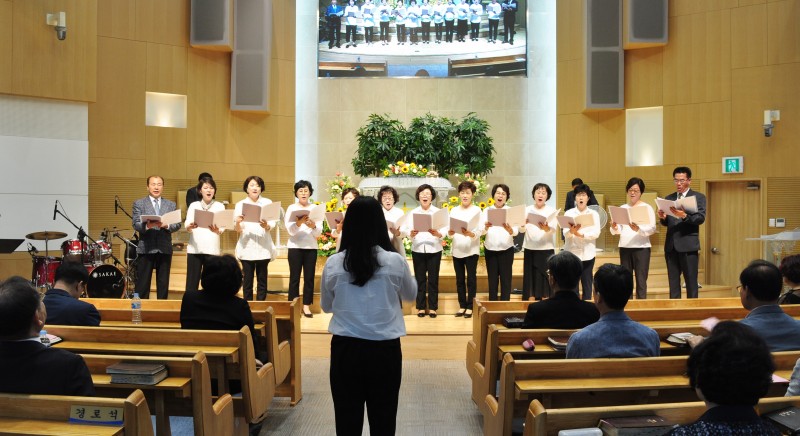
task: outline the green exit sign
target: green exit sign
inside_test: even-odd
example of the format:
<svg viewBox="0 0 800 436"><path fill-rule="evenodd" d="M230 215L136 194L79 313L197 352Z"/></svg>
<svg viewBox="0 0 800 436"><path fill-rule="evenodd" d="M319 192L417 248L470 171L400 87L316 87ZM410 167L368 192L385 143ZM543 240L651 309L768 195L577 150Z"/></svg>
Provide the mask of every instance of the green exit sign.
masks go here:
<svg viewBox="0 0 800 436"><path fill-rule="evenodd" d="M722 157L722 170L723 174L738 174L743 173L743 156L737 156L733 157Z"/></svg>

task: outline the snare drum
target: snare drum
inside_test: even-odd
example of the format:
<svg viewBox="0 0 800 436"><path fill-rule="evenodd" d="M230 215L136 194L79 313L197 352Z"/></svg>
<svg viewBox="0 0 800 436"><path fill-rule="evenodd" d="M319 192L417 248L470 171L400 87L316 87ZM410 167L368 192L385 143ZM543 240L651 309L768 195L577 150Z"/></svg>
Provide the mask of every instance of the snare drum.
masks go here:
<svg viewBox="0 0 800 436"><path fill-rule="evenodd" d="M87 293L90 298L120 298L123 294L125 290L125 280L124 276L120 270L109 264L104 264L97 266L86 266L89 273L89 278L87 284Z"/></svg>
<svg viewBox="0 0 800 436"><path fill-rule="evenodd" d="M100 262L110 257L112 253L112 248L111 243L101 239L92 244L90 250L93 258L95 262Z"/></svg>
<svg viewBox="0 0 800 436"><path fill-rule="evenodd" d="M53 285L56 270L61 263L61 258L54 257L34 256L33 258L32 281L36 287L48 287Z"/></svg>
<svg viewBox="0 0 800 436"><path fill-rule="evenodd" d="M65 261L69 261L82 262L82 258L85 254L88 258L89 252L86 242L76 239L74 240L68 240L62 243L61 249L62 247L63 258Z"/></svg>

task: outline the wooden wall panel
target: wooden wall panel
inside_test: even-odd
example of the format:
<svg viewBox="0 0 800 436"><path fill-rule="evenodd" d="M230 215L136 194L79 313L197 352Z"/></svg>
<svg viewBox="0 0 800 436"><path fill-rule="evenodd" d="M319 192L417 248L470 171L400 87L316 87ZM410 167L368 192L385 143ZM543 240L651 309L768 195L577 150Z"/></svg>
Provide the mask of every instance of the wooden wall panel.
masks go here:
<svg viewBox="0 0 800 436"><path fill-rule="evenodd" d="M187 83L187 91L191 98L188 108L188 127L187 135L189 152L187 159L190 166L210 162L223 162L226 151L234 146L232 119L229 108L230 94L230 53L216 52L204 50L188 49L189 73Z"/></svg>
<svg viewBox="0 0 800 436"><path fill-rule="evenodd" d="M619 174L624 174L626 158L625 155L626 143L625 145L626 135L625 111L614 110L616 111L602 111L598 113L599 125L598 145L595 159L593 161L597 168L597 180L612 180L617 179Z"/></svg>
<svg viewBox="0 0 800 436"><path fill-rule="evenodd" d="M296 49L296 20L288 20L280 18L295 14L293 10L297 7L294 1L277 1L272 2L273 10L272 14L273 18L272 27L273 36L272 43L272 59L277 59L294 61Z"/></svg>
<svg viewBox="0 0 800 436"><path fill-rule="evenodd" d="M12 26L13 3L9 0L0 0L0 59L8 60L12 58L12 38L13 24ZM0 63L0 93L12 93L12 62L5 61Z"/></svg>
<svg viewBox="0 0 800 436"><path fill-rule="evenodd" d="M124 0L103 0L98 3L98 36L103 36L124 39L134 39L136 28L136 1Z"/></svg>
<svg viewBox="0 0 800 436"><path fill-rule="evenodd" d="M787 199L795 198L797 194L797 187L800 186L800 177L769 177L767 180L767 218L786 218L786 228L773 228L765 227L764 234L774 234L782 231L795 229L800 227L800 202L794 201L787 201ZM795 254L800 253L800 241L793 244L787 244L786 249L789 253Z"/></svg>
<svg viewBox="0 0 800 436"><path fill-rule="evenodd" d="M187 154L186 129L145 126L146 140L145 166L146 174L159 174L166 178L181 179L190 179L192 175L187 174L185 162Z"/></svg>
<svg viewBox="0 0 800 436"><path fill-rule="evenodd" d="M186 95L187 93L187 51L186 47L162 44L148 43L147 48L146 75L146 91Z"/></svg>
<svg viewBox="0 0 800 436"><path fill-rule="evenodd" d="M13 52L11 59L13 67L12 94L91 102L96 100L97 48L97 0L16 0L13 4L13 19L12 28L17 29L12 38ZM45 25L46 14L65 10L67 23L67 39L59 42L53 28Z"/></svg>
<svg viewBox="0 0 800 436"><path fill-rule="evenodd" d="M663 105L663 47L625 50L625 72L624 91L626 108L638 108L659 106Z"/></svg>
<svg viewBox="0 0 800 436"><path fill-rule="evenodd" d="M585 39L584 22L584 0L560 0L558 6L557 22L556 26L558 30L558 37L556 42L557 50L557 59L559 62L569 60L582 59L584 54Z"/></svg>
<svg viewBox="0 0 800 436"><path fill-rule="evenodd" d="M800 0L787 0L768 3L768 39L769 43L768 52L769 64L793 62L800 62L800 18Z"/></svg>
<svg viewBox="0 0 800 436"><path fill-rule="evenodd" d="M189 0L138 0L135 2L136 8L135 22L136 26L135 39L141 41L189 47Z"/></svg>
<svg viewBox="0 0 800 436"><path fill-rule="evenodd" d="M584 107L586 80L585 63L582 57L581 59L558 62L557 71L557 114L577 113L582 111Z"/></svg>
<svg viewBox="0 0 800 436"><path fill-rule="evenodd" d="M98 67L98 102L89 105L89 158L110 158L128 160L143 160L145 151L145 107L146 43L99 36L98 41L99 62ZM94 174L91 165L89 174Z"/></svg>
<svg viewBox="0 0 800 436"><path fill-rule="evenodd" d="M670 0L670 16L675 16L697 14L705 12L712 11L734 8L738 6L739 0L706 0L702 1L688 0Z"/></svg>
<svg viewBox="0 0 800 436"><path fill-rule="evenodd" d="M767 11L766 3L765 4L736 8L731 11L731 68L737 68L760 66L765 65L767 61Z"/></svg>

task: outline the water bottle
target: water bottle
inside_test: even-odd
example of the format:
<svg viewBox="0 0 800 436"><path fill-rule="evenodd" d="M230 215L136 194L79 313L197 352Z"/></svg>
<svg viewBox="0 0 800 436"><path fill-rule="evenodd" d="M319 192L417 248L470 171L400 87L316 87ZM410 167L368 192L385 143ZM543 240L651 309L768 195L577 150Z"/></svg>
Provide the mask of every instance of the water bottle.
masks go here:
<svg viewBox="0 0 800 436"><path fill-rule="evenodd" d="M142 320L141 315L141 309L142 305L141 300L138 293L134 293L132 300L131 298L132 320L132 324L141 324Z"/></svg>
<svg viewBox="0 0 800 436"><path fill-rule="evenodd" d="M41 330L40 333L40 342L47 347L51 346L50 345L50 341L47 335L47 331L45 330Z"/></svg>

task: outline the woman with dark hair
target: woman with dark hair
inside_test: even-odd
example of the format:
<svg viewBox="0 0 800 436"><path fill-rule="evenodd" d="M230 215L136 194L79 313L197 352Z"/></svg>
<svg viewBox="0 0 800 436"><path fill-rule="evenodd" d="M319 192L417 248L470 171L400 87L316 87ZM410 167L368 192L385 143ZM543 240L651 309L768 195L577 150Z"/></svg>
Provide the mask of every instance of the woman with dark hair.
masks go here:
<svg viewBox="0 0 800 436"><path fill-rule="evenodd" d="M395 188L386 185L381 187L377 195L378 200L382 206L384 215L387 225L388 234L393 246L397 252L405 256L405 248L403 244L403 238L401 234L399 226L389 228L388 222L397 222L404 214L403 210L395 206L400 197Z"/></svg>
<svg viewBox="0 0 800 436"><path fill-rule="evenodd" d="M436 192L430 184L422 184L417 188L415 196L420 205L408 213L412 214L401 228L401 235L410 237L412 244L412 259L417 287L416 309L418 310L417 317L424 317L426 308L429 310L429 316L436 319L438 307L438 289L439 273L443 248L442 237L447 231L447 227L425 231L418 231L413 229L413 214L425 214L432 215L439 210L433 203L436 197Z"/></svg>
<svg viewBox="0 0 800 436"><path fill-rule="evenodd" d="M224 229L213 225L200 229L195 221L195 213L199 210L213 212L223 211L226 205L215 201L216 184L211 177L205 177L200 179L195 191L200 194L200 200L188 205L185 226L190 235L186 251L187 257L186 291L197 291L200 282L201 271L205 261L208 257L220 254L220 236Z"/></svg>
<svg viewBox="0 0 800 436"><path fill-rule="evenodd" d="M278 221L243 222L243 204L250 204L263 207L273 202L269 199L260 196L265 188L264 180L258 176L250 176L243 182L243 190L248 196L236 203L234 215L235 223L235 230L240 234L235 250L236 256L241 262L244 276L243 283L243 293L245 300L252 300L253 294L253 273L257 275L257 299L261 301L266 299L268 264L274 256L274 248L270 231L276 225Z"/></svg>
<svg viewBox="0 0 800 436"><path fill-rule="evenodd" d="M638 223L633 222L629 225L618 224L612 220L610 226L610 232L614 235L620 235L619 246L620 263L635 274L637 299L646 299L647 289L647 280L649 269L651 250L650 236L655 233L656 228L655 213L651 205L641 200L641 196L645 189L645 183L641 178L633 177L627 183L626 187L628 202L620 207L627 209L642 208L647 219ZM635 213L631 212L632 218Z"/></svg>
<svg viewBox="0 0 800 436"><path fill-rule="evenodd" d="M354 187L350 187L343 190L341 194L342 206L344 210L343 214L346 215L348 207L352 201L360 196L360 192ZM334 227L331 228L331 235L336 241L337 252L338 251L341 241L340 239L342 234L343 224L343 217L342 221L337 223Z"/></svg>
<svg viewBox="0 0 800 436"><path fill-rule="evenodd" d="M463 181L458 186L458 195L461 203L449 211L452 218L465 222L467 227L456 229L450 228L448 234L452 239L452 259L455 272L457 292L460 309L454 316L458 317L471 318L474 300L477 290L477 267L480 251L480 237L482 233L480 219L481 209L471 202L477 187L472 181Z"/></svg>
<svg viewBox="0 0 800 436"><path fill-rule="evenodd" d="M526 224L524 228L525 235L523 244L524 254L523 293L523 301L533 298L538 301L551 296L551 290L547 275L547 258L555 253L553 236L557 226L556 209L546 204L552 194L551 188L546 183L536 183L532 190L534 204L526 208ZM549 219L534 222L530 222L527 217L532 214L539 215Z"/></svg>
<svg viewBox="0 0 800 436"><path fill-rule="evenodd" d="M490 191L495 204L487 208L481 213L486 235L484 243L489 295L490 302L498 299L498 280L500 285L500 300L506 301L510 300L512 269L514 258L514 238L519 232L519 228L505 223L501 226L493 226L488 218L490 209L509 209L507 202L510 198L510 188L505 184L495 184Z"/></svg>
<svg viewBox="0 0 800 436"><path fill-rule="evenodd" d="M297 202L292 204L288 207L284 216L284 222L289 238L287 242L288 251L287 256L290 273L288 293L289 302L299 296L300 275L303 274L303 314L307 317L313 317L309 306L313 304L314 281L317 256L317 238L321 235L322 220L314 221L309 218L311 210L316 206L309 201L313 191L313 187L311 183L305 180L300 180L294 184L294 192ZM297 211L306 211L306 213L292 222L292 216Z"/></svg>
<svg viewBox="0 0 800 436"><path fill-rule="evenodd" d="M592 299L592 274L596 256L595 240L600 236L600 219L598 213L587 207L591 192L587 185L583 184L577 186L574 190L576 207L566 211L564 215L573 218L583 215L592 215L592 225L584 227L579 224L573 225L562 230L565 238L564 249L573 253L581 259L583 267L581 277L582 299L587 300Z"/></svg>
<svg viewBox="0 0 800 436"><path fill-rule="evenodd" d="M336 432L341 435L362 434L365 403L371 434L391 435L395 433L399 393L402 375L402 355L400 338L406 334L401 301L410 301L416 294L416 287L405 258L394 251L389 240L380 204L372 197L358 197L350 204L340 251L327 260L321 279L321 305L323 310L333 314L328 329L333 336L331 342L330 383L335 410Z"/></svg>
<svg viewBox="0 0 800 436"><path fill-rule="evenodd" d="M706 404L707 410L695 423L675 428L668 434L673 435L779 435L782 434L770 424L759 417L755 409L759 399L766 395L771 384L775 366L767 344L757 333L747 326L733 321L723 321L715 326L709 338L705 340L693 349L687 361L687 369L690 385Z"/></svg>
<svg viewBox="0 0 800 436"><path fill-rule="evenodd" d="M795 254L784 258L780 264L779 269L783 277L784 285L789 289L779 297L778 304L800 304L800 254Z"/></svg>

